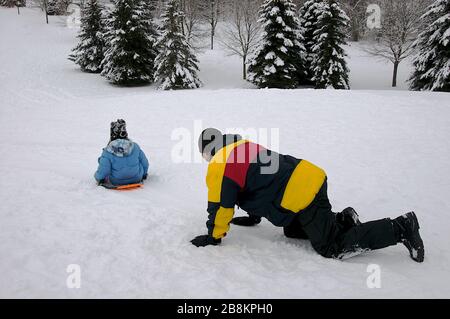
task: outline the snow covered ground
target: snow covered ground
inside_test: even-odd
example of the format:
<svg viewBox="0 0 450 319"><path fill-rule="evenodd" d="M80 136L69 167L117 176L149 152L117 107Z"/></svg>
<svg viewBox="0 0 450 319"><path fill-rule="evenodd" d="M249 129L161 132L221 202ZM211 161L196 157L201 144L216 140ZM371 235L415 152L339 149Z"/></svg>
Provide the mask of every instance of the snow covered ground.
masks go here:
<svg viewBox="0 0 450 319"><path fill-rule="evenodd" d="M51 17L47 26L41 11L24 8L20 17L14 9L0 8L0 147L4 150L0 162L0 297L97 298L101 297L178 298L398 298L403 297L450 298L450 202L450 164L450 99L448 94L382 90L389 87L391 67L362 56L356 44L349 49L352 87L360 90L344 91L322 90L258 90L241 80L240 60L220 51L200 54L201 78L205 84L204 89L162 93L152 87L122 88L111 86L101 76L82 73L66 57L75 43L76 30L66 28L64 18ZM343 261L325 259L316 254L307 241L286 239L280 230L266 221L251 229L234 226L220 247L195 248L188 241L195 236L205 233L206 209L205 163L174 163L170 156L176 142L170 138L176 128L185 128L192 133L193 152L195 148L194 123L222 128L279 128L280 151L308 159L325 168L329 177L330 198L336 211L349 206L355 207L363 220L393 217L414 209L420 218L427 257L423 264L413 263L403 246L392 247ZM130 136L140 144L150 159L150 176L144 188L131 192L115 192L96 187L93 176L101 150L108 139L110 120L126 118ZM68 264L78 264L81 268L81 289L69 289L66 285ZM380 265L381 288L369 289L366 284L368 264ZM409 72L405 63L400 78L404 80Z"/></svg>

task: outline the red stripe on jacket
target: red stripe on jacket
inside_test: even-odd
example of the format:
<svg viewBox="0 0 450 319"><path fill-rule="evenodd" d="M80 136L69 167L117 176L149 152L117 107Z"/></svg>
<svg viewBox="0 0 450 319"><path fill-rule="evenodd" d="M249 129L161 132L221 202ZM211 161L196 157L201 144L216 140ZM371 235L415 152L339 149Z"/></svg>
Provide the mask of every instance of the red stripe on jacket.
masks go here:
<svg viewBox="0 0 450 319"><path fill-rule="evenodd" d="M250 142L246 142L235 147L229 155L225 169L224 176L228 177L239 185L243 189L245 185L247 173L250 165L257 157L258 153L266 149L260 145Z"/></svg>

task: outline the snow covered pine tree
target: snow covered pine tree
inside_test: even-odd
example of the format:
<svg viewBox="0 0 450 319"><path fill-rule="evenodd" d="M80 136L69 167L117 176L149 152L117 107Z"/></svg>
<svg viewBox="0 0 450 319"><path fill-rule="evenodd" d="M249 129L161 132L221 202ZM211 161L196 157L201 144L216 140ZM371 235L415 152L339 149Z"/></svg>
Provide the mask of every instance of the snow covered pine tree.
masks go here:
<svg viewBox="0 0 450 319"><path fill-rule="evenodd" d="M450 92L450 0L437 0L430 6L428 11L422 18L426 26L425 30L420 34L414 45L419 50L413 61L414 71L409 81L411 90L426 90Z"/></svg>
<svg viewBox="0 0 450 319"><path fill-rule="evenodd" d="M294 88L306 80L306 76L305 65L306 61L305 50L299 30L299 21L296 15L295 5L289 0L265 0L260 11L260 21L264 25L263 40L249 66L249 81L261 88Z"/></svg>
<svg viewBox="0 0 450 319"><path fill-rule="evenodd" d="M323 0L307 0L299 10L300 22L300 32L303 38L303 41L306 53L306 60L307 84L312 84L313 83L312 79L314 74L311 66L314 59L314 55L312 51L314 44L314 33L317 27L318 13L319 13L318 8Z"/></svg>
<svg viewBox="0 0 450 319"><path fill-rule="evenodd" d="M348 75L349 71L345 59L345 53L343 47L346 43L346 36L345 29L348 25L349 19L343 10L339 6L336 0L326 0L319 3L317 10L318 16L317 25L313 37L314 44L312 48L313 55L312 68L314 74L313 78L316 88L322 89L331 87L337 89L349 89L349 80Z"/></svg>
<svg viewBox="0 0 450 319"><path fill-rule="evenodd" d="M157 45L159 52L155 62L156 67L155 78L155 82L159 82L159 89L167 90L176 89L191 89L200 87L201 83L198 77L197 73L199 69L197 65L198 61L194 54L192 53L192 49L188 43L180 28L183 15L179 8L179 4L177 0L170 0L167 5L165 11L161 16L162 20L161 36L158 41Z"/></svg>
<svg viewBox="0 0 450 319"><path fill-rule="evenodd" d="M108 17L107 24L107 29L106 38L108 45L102 65L103 69L102 73L111 83L122 85L137 85L152 82L154 73L154 63L157 53L155 46L157 36L156 29L153 23L150 2L145 0L115 0L115 7Z"/></svg>
<svg viewBox="0 0 450 319"><path fill-rule="evenodd" d="M102 13L103 7L98 2L98 0L89 0L85 5L81 19L81 27L78 35L79 41L78 45L74 48L69 56L69 59L79 65L83 71L95 73L101 72L101 63L104 57L105 44L104 39L105 28Z"/></svg>

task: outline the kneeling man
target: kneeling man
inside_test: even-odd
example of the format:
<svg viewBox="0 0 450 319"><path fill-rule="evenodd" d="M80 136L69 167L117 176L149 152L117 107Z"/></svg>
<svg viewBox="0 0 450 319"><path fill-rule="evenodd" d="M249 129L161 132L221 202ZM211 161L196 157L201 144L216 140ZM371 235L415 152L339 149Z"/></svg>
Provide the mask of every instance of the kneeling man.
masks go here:
<svg viewBox="0 0 450 319"><path fill-rule="evenodd" d="M417 262L424 261L424 246L419 233L419 225L415 213L411 212L393 219L387 218L361 223L355 210L350 207L339 213L333 213L327 194L327 176L323 169L306 160L276 153L259 145L243 139L238 135L223 135L218 129L208 128L201 133L198 144L203 157L209 162L206 180L208 189L208 234L199 236L190 241L197 247L219 244L228 231L230 223L243 226L252 226L258 224L264 216L275 226L284 227L284 233L287 237L309 239L314 249L324 257L342 259L365 251L378 249L402 243L406 246L412 259ZM248 216L233 218L236 205L248 213Z"/></svg>

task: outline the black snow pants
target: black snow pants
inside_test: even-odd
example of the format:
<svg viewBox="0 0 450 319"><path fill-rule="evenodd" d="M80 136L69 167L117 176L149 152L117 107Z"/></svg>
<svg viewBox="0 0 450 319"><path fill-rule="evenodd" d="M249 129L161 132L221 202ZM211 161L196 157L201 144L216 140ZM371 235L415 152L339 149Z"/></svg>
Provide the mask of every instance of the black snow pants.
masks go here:
<svg viewBox="0 0 450 319"><path fill-rule="evenodd" d="M369 222L354 226L349 229L336 222L336 214L332 212L332 208L327 195L327 182L325 181L313 202L305 209L299 212L296 217L290 225L284 228L284 232L287 237L309 239L314 249L321 255L328 258L336 258L340 259L352 256L365 251L378 249L397 244L391 220L388 218Z"/></svg>

